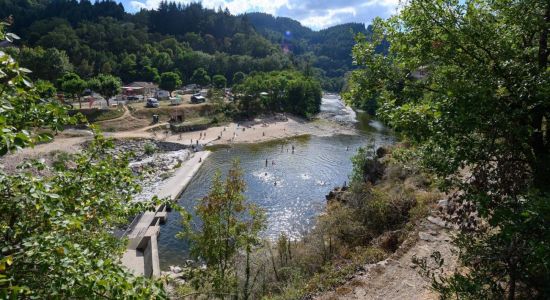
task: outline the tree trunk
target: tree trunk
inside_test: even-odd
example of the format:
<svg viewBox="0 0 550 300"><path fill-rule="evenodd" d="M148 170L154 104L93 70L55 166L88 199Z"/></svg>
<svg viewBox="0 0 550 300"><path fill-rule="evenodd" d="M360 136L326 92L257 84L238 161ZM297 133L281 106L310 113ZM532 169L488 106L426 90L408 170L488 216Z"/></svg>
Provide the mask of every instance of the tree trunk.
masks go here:
<svg viewBox="0 0 550 300"><path fill-rule="evenodd" d="M532 141L531 141L536 161L533 167L534 177L534 184L539 190L549 192L550 190L550 186L548 183L550 180L550 142L544 141L543 126L545 112L550 108L546 107L537 107L533 115L532 125L535 131L532 135ZM548 58L549 54L548 43L548 28L550 24L550 4L547 5L539 39L538 60L539 68L541 72L545 71L548 65ZM545 123L549 123L547 119ZM550 137L546 136L546 140Z"/></svg>
<svg viewBox="0 0 550 300"><path fill-rule="evenodd" d="M275 261L271 248L271 244L268 243L268 247L270 254L272 266L274 273L276 281L279 281L279 279L276 266Z"/></svg>
<svg viewBox="0 0 550 300"><path fill-rule="evenodd" d="M249 291L250 271L250 250L249 246L247 246L246 251L246 258L245 277L245 283L243 291L243 296L244 300L248 300L249 296Z"/></svg>
<svg viewBox="0 0 550 300"><path fill-rule="evenodd" d="M514 300L515 298L516 282L514 273L513 275L512 273L509 282L508 300Z"/></svg>

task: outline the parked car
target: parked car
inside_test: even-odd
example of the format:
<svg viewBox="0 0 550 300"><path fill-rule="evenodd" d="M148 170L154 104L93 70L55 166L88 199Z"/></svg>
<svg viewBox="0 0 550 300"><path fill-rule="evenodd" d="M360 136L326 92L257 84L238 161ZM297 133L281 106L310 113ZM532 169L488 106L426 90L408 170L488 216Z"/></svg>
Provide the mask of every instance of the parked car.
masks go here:
<svg viewBox="0 0 550 300"><path fill-rule="evenodd" d="M126 100L127 99L129 101L139 101L143 100L143 96L141 95L136 95L134 96L127 96Z"/></svg>
<svg viewBox="0 0 550 300"><path fill-rule="evenodd" d="M159 107L159 103L157 99L155 98L148 98L146 103L146 107L151 108L157 108Z"/></svg>
<svg viewBox="0 0 550 300"><path fill-rule="evenodd" d="M197 104L198 103L204 103L206 100L204 96L202 96L199 92L198 94L194 94L191 98L191 103Z"/></svg>

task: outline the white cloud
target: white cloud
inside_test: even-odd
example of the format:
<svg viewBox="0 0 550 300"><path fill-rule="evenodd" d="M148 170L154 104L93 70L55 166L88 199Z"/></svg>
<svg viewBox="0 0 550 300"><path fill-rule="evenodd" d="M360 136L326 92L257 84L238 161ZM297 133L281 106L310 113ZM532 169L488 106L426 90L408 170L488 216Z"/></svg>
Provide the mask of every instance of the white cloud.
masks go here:
<svg viewBox="0 0 550 300"><path fill-rule="evenodd" d="M326 10L325 14L321 15L312 15L300 20L303 25L312 28L325 28L335 24L342 23L346 23L346 17L351 17L356 16L357 13L355 8L351 7L345 7L338 9L330 9Z"/></svg>
<svg viewBox="0 0 550 300"><path fill-rule="evenodd" d="M281 7L285 6L288 2L288 0L202 0L201 2L205 7L212 8L227 8L234 14L239 14L254 11L260 11L273 14ZM153 9L157 8L162 0L134 0L129 2L132 9L137 10L144 8L149 9ZM176 2L186 4L197 2L197 0L173 0Z"/></svg>
<svg viewBox="0 0 550 300"><path fill-rule="evenodd" d="M314 29L320 29L342 23L351 22L370 23L375 16L386 17L395 12L401 0L346 0L342 1L326 0L202 0L201 2L205 7L212 8L228 8L232 14L241 14L247 12L263 12L279 16L289 17L300 21L303 25L308 26ZM157 8L162 0L126 0L125 2L130 5L131 10L136 11L143 8L150 9ZM197 0L172 0L180 3L187 4L199 1Z"/></svg>

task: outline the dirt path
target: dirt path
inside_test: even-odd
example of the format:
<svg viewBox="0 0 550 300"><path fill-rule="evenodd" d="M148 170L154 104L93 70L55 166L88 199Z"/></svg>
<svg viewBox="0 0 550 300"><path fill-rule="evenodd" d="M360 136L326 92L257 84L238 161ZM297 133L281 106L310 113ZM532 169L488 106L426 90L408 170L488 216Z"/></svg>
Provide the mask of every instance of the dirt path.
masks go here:
<svg viewBox="0 0 550 300"><path fill-rule="evenodd" d="M456 269L456 256L452 251L453 247L450 242L451 238L449 229L442 227L443 223L439 218L430 217L421 224L417 233L413 234L404 244L414 244L408 248L399 250L389 258L376 264L367 265L364 271L358 274L344 285L329 293L323 294L314 299L321 300L344 299L381 299L439 299L436 293L430 290L430 281L419 274L416 267L412 262L413 257L428 257L435 251L439 251L445 260L444 270L448 271Z"/></svg>

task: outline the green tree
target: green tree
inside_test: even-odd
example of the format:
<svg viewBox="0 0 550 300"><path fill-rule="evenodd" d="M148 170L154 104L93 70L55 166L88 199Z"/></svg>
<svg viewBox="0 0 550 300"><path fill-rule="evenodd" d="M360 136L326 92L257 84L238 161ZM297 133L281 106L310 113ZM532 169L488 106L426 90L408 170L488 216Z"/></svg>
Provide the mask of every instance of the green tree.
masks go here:
<svg viewBox="0 0 550 300"><path fill-rule="evenodd" d="M40 79L53 81L60 77L65 73L73 71L73 67L69 60L69 58L66 53L55 48L44 49L40 47L32 48L22 47L19 53L19 60L21 65L34 71L30 74L33 79Z"/></svg>
<svg viewBox="0 0 550 300"><path fill-rule="evenodd" d="M160 83L160 76L157 69L149 66L145 66L142 71L141 74L141 78L144 80L156 83Z"/></svg>
<svg viewBox="0 0 550 300"><path fill-rule="evenodd" d="M242 83L246 77L246 75L242 72L236 72L233 76L232 82L234 85Z"/></svg>
<svg viewBox="0 0 550 300"><path fill-rule="evenodd" d="M79 104L79 108L82 108L81 103L81 96L85 89L86 89L87 85L86 81L82 80L77 74L72 73L68 73L62 76L58 81L59 86L60 85L62 91L71 95L74 100L76 98Z"/></svg>
<svg viewBox="0 0 550 300"><path fill-rule="evenodd" d="M119 78L112 75L101 74L89 80L87 84L89 88L98 93L104 97L108 106L110 107L110 99L119 93L122 85L121 81Z"/></svg>
<svg viewBox="0 0 550 300"><path fill-rule="evenodd" d="M211 79L207 72L204 68L199 68L194 71L192 76L191 78L191 82L197 84L201 86L205 86L209 84L210 84Z"/></svg>
<svg viewBox="0 0 550 300"><path fill-rule="evenodd" d="M441 179L446 190L459 190L449 208L450 216L461 225L462 232L456 241L461 250L460 262L469 269L447 278L435 278L434 287L446 298L487 299L550 298L550 238L548 228L550 220L550 80L548 37L550 22L550 3L546 1L436 1L419 0L407 2L398 15L386 21L375 20L373 42L360 37L353 53L356 62L363 67L352 74L347 99L376 97L380 104L378 114L409 140L427 168ZM388 55L376 54L376 48L386 38L391 47Z"/></svg>
<svg viewBox="0 0 550 300"><path fill-rule="evenodd" d="M203 285L213 284L214 292L238 294L238 285L236 276L235 255L242 249L246 254L246 263L250 264L250 254L254 246L258 244L258 234L265 226L265 215L261 210L246 201L243 194L245 187L242 170L236 160L227 174L227 178L223 181L219 172L215 175L209 194L200 201L196 208L196 214L201 223L196 231L190 222L190 215L184 216L184 230L179 236L189 238L192 255L206 262L208 275L203 278ZM250 273L249 273L242 289L245 298L249 297L250 285ZM250 270L249 264L246 270Z"/></svg>
<svg viewBox="0 0 550 300"><path fill-rule="evenodd" d="M51 99L55 97L56 97L57 91L55 87L51 82L44 80L37 80L34 84L37 92L40 97L46 99Z"/></svg>
<svg viewBox="0 0 550 300"><path fill-rule="evenodd" d="M239 84L234 87L241 110L249 116L268 111L273 112L284 111L307 117L310 117L319 112L321 101L321 88L319 82L311 78L307 78L301 73L294 71L275 71L273 72L252 74L246 78L242 84Z"/></svg>
<svg viewBox="0 0 550 300"><path fill-rule="evenodd" d="M214 75L212 79L213 86L216 88L221 89L226 87L227 83L227 79L222 75Z"/></svg>
<svg viewBox="0 0 550 300"><path fill-rule="evenodd" d="M131 195L138 187L132 181L132 174L127 165L129 157L117 158L108 154L107 150L113 143L97 135L89 147L71 157L70 166L51 167L40 161L29 161L20 166L17 172L6 173L0 166L0 250L0 297L8 299L93 298L166 298L159 282L133 276L120 265L120 256L125 247L125 241L112 236L112 232L133 214L146 208L140 205L130 205ZM51 133L61 129L66 125L75 123L75 119L68 116L66 107L57 102L40 99L25 74L29 71L19 67L16 61L3 52L0 56L0 99L2 114L0 121L0 157L11 151L51 139ZM4 23L0 23L0 40L15 36L3 33Z"/></svg>
<svg viewBox="0 0 550 300"><path fill-rule="evenodd" d="M166 72L161 74L159 87L162 89L169 91L171 95L174 90L182 85L182 81L177 73L173 72Z"/></svg>

